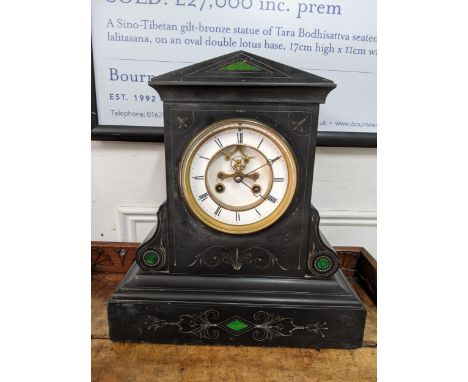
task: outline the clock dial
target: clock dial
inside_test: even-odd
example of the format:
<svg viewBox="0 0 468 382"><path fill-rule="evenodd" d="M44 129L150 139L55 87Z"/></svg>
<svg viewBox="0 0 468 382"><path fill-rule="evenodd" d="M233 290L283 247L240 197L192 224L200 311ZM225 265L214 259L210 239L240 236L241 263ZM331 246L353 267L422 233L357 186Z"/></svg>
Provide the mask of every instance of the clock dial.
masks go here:
<svg viewBox="0 0 468 382"><path fill-rule="evenodd" d="M297 179L297 172L295 160L290 148L284 139L274 130L259 122L241 119L243 120L226 120L211 125L198 134L189 145L182 159L180 169L180 188L189 208L198 218L211 227L220 231L235 234L251 233L265 228L277 221L287 209L293 197Z"/></svg>

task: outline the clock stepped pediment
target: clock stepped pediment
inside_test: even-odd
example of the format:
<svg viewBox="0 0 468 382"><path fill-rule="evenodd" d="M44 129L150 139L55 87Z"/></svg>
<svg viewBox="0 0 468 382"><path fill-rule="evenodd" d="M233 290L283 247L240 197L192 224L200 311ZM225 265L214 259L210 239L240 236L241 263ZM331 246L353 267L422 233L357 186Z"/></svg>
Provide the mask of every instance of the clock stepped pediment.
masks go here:
<svg viewBox="0 0 468 382"><path fill-rule="evenodd" d="M298 86L323 87L332 89L336 86L333 81L287 65L244 51L238 51L217 57L172 71L152 78L149 84L153 86L169 85L173 86L196 85L206 85L253 86Z"/></svg>

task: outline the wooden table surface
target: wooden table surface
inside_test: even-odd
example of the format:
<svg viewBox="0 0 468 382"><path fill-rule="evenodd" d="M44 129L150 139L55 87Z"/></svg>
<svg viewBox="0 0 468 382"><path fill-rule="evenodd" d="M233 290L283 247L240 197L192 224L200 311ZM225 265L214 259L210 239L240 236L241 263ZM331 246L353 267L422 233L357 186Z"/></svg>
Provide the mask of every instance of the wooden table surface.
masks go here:
<svg viewBox="0 0 468 382"><path fill-rule="evenodd" d="M354 382L376 381L376 307L362 289L354 282L353 285L367 309L367 316L363 348L351 350L325 349L320 350L287 348L168 345L118 343L109 340L107 323L106 306L107 301L124 275L97 273L92 275L92 382L172 382L185 381L196 382L200 381L227 382L231 381L266 382L274 381L309 382L339 381Z"/></svg>

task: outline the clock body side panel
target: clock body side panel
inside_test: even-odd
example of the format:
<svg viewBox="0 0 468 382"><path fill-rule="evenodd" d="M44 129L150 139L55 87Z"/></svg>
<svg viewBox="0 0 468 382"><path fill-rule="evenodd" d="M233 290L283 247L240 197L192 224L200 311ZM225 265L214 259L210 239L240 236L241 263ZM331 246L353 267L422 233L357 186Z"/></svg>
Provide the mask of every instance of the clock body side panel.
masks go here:
<svg viewBox="0 0 468 382"><path fill-rule="evenodd" d="M175 205L174 207L175 200L172 196L173 194L178 192L178 188L172 181L173 177L172 170L177 164L173 162L172 150L170 149L172 146L172 136L171 131L170 116L166 109L166 105L164 103L164 133L165 141L164 145L165 149L166 184L167 226L167 236L166 251L168 259L168 269L172 269L176 264L177 259L175 255L175 250L174 245L175 241L174 232L174 215Z"/></svg>
<svg viewBox="0 0 468 382"><path fill-rule="evenodd" d="M172 103L164 102L165 123L167 196L168 214L168 242L167 248L169 273L193 274L257 275L272 276L303 277L306 273L306 264L309 248L310 205L318 115L318 104L305 106L283 105L204 103ZM291 147L296 157L297 173L297 187L292 201L285 213L277 222L263 230L253 233L238 235L223 233L207 226L195 217L187 206L180 189L179 175L181 160L187 146L195 135L213 123L232 118L254 120L265 124L279 133Z"/></svg>

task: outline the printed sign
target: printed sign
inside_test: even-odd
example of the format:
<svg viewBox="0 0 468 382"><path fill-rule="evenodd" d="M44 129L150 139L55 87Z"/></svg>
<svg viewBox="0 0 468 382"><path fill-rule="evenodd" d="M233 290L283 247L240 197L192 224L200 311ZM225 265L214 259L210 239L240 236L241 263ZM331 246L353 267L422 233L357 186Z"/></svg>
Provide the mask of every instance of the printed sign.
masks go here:
<svg viewBox="0 0 468 382"><path fill-rule="evenodd" d="M376 0L304 0L300 1L254 0L92 0L92 30L94 65L99 125L163 126L162 104L156 92L148 86L149 79L154 76L237 50L244 50L333 80L338 86L330 94L325 105L321 106L319 130L343 132L376 132L376 63L377 59Z"/></svg>

